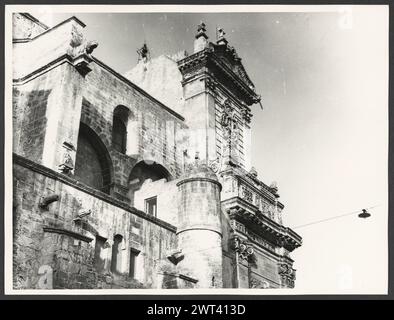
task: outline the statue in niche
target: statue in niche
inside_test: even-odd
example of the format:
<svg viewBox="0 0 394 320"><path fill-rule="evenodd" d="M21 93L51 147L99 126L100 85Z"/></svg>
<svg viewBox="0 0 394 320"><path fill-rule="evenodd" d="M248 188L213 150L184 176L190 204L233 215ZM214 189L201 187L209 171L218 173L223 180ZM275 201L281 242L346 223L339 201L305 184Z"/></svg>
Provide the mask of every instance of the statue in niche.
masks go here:
<svg viewBox="0 0 394 320"><path fill-rule="evenodd" d="M67 174L69 174L74 168L74 164L71 156L69 152L71 151L67 150L66 150L63 155L63 160L61 164L59 166L59 170L64 173Z"/></svg>
<svg viewBox="0 0 394 320"><path fill-rule="evenodd" d="M223 109L220 121L223 131L223 136L224 140L223 143L222 152L225 157L229 158L228 160L237 160L237 154L239 135L239 126L236 114L236 110L232 107L228 99L226 99L223 106Z"/></svg>

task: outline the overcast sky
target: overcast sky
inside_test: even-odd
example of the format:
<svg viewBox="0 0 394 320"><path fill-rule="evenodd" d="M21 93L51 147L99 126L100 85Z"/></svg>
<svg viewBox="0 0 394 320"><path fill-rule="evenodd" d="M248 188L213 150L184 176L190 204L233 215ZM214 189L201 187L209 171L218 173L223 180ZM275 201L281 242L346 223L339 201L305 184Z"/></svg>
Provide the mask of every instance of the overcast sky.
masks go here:
<svg viewBox="0 0 394 320"><path fill-rule="evenodd" d="M387 119L388 53L388 10L383 6L352 7L348 15L342 11L327 13L227 13L87 14L75 13L86 25L86 37L99 42L99 47L94 51L95 56L122 74L137 64L136 50L146 41L153 57L177 52L185 48L191 54L197 25L202 19L206 24L210 40L215 41L215 26L224 27L230 45L235 47L262 100L264 110L255 104L252 121L253 163L261 179L268 184L277 180L281 201L285 204L284 221L303 237L304 245L293 253L297 272L296 289L303 292L316 293L384 293L387 282ZM351 212L379 204L371 210L371 219L361 220L356 215L298 228L299 225ZM40 15L50 24L59 22L73 14L47 15Z"/></svg>

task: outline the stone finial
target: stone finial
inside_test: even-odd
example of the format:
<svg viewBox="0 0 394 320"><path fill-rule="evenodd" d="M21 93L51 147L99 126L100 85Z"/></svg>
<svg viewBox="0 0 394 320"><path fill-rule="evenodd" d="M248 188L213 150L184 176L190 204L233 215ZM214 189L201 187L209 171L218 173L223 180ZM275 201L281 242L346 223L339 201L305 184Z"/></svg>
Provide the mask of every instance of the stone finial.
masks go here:
<svg viewBox="0 0 394 320"><path fill-rule="evenodd" d="M218 28L218 39L220 39L224 38L225 33L226 34L223 28L219 27L221 28Z"/></svg>
<svg viewBox="0 0 394 320"><path fill-rule="evenodd" d="M222 44L227 45L228 42L226 38L225 39L225 34L226 34L223 28L221 28L221 27L217 29L217 44L222 45Z"/></svg>
<svg viewBox="0 0 394 320"><path fill-rule="evenodd" d="M206 34L206 30L205 26L206 27L205 23L201 21L197 28L197 33L195 37L196 37L196 39L200 38L201 37L205 37L203 38L208 39L208 36Z"/></svg>
<svg viewBox="0 0 394 320"><path fill-rule="evenodd" d="M150 52L149 48L148 48L146 43L145 42L141 48L137 50L138 57L138 61L143 60L145 63L150 57Z"/></svg>
<svg viewBox="0 0 394 320"><path fill-rule="evenodd" d="M258 174L256 169L254 168L256 167L252 167L249 172L251 176L252 176L256 178L257 178Z"/></svg>
<svg viewBox="0 0 394 320"><path fill-rule="evenodd" d="M270 188L274 194L277 194L278 192L278 186L276 181L274 181L270 184Z"/></svg>
<svg viewBox="0 0 394 320"><path fill-rule="evenodd" d="M207 47L208 41L207 42L208 37L206 33L205 24L206 23L202 22L198 25L197 32L197 33L195 37L196 38L194 42L194 53L198 52L205 49Z"/></svg>

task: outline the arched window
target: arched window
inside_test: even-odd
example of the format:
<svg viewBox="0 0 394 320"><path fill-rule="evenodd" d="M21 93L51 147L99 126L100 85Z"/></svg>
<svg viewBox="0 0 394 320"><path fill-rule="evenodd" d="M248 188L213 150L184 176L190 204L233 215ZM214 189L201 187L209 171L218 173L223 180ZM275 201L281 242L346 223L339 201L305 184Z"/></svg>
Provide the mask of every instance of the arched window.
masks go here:
<svg viewBox="0 0 394 320"><path fill-rule="evenodd" d="M114 111L113 118L112 136L112 140L113 148L118 151L122 153L126 153L127 133L127 126L129 114L129 110L123 106L117 106Z"/></svg>
<svg viewBox="0 0 394 320"><path fill-rule="evenodd" d="M107 150L104 144L95 132L81 121L80 126L78 140L75 166L74 177L78 180L96 189L109 194L111 182L111 161Z"/></svg>
<svg viewBox="0 0 394 320"><path fill-rule="evenodd" d="M111 270L112 273L117 275L122 273L121 265L122 261L122 247L123 237L118 234L114 236L114 240L112 248Z"/></svg>

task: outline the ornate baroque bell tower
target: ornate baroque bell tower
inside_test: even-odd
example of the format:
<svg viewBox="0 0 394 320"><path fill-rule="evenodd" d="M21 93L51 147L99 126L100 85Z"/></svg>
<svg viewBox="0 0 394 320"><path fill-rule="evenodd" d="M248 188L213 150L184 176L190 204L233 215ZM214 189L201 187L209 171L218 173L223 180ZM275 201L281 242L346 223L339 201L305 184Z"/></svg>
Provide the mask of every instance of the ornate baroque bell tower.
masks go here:
<svg viewBox="0 0 394 320"><path fill-rule="evenodd" d="M278 188L275 183L268 186L259 179L257 171L251 167L251 106L260 102L261 98L256 92L253 84L249 78L234 48L229 45L222 28L218 29L216 43L209 42L204 23L200 23L194 44L194 53L177 62L183 78L182 84L185 102L184 116L190 130L189 151L193 154L198 152L201 160L209 164L216 174L223 188L221 192L222 231L222 264L224 268L222 280L224 287L261 288L294 287L295 273L289 253L302 244L301 236L282 224L282 211L284 206L279 200Z"/></svg>
<svg viewBox="0 0 394 320"><path fill-rule="evenodd" d="M198 28L195 38L193 54L179 61L178 65L183 77L182 85L184 90L185 106L184 114L188 125L191 131L190 148L191 154L198 152L201 159L211 164L217 171L225 164L238 165L246 169L250 168L250 126L251 111L250 106L260 101L260 96L256 94L254 86L250 80L234 48L228 45L223 29L218 29L218 37L216 43L209 42L204 23L202 21Z"/></svg>

